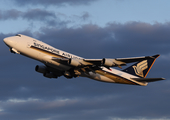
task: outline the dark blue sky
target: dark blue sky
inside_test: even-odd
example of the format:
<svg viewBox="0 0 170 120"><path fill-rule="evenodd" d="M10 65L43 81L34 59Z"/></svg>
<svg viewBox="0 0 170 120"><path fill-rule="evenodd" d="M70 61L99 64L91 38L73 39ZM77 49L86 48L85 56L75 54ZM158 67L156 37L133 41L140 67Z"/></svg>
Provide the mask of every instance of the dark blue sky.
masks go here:
<svg viewBox="0 0 170 120"><path fill-rule="evenodd" d="M170 27L169 16L166 16L168 12L166 6L160 10L155 8L158 4L162 6L168 1L151 3L154 1L145 2L141 2L142 6L147 8L148 12L144 11L145 15L142 15L144 19L136 16L142 12L141 8L131 7L138 4L133 0L128 1L124 0L119 1L113 0L110 4L103 0L47 0L12 0L2 1L0 12L0 24L1 28L0 35L0 57L1 55L0 64L0 119L5 120L57 120L105 120L146 119L157 119L166 120L170 119L170 107L169 103L170 99L170 79L169 75L170 67ZM34 71L35 66L43 64L36 61L17 54L11 54L3 41L4 37L12 36L19 33L33 37L49 44L57 48L85 58L114 58L142 56L148 56L158 54L162 55L156 61L147 77L163 77L167 80L151 83L145 87L140 86L126 85L107 83L100 82L86 78L81 78L67 79L63 77L56 79L50 79L46 78L41 74ZM106 10L113 10L117 10L117 15L121 13L120 18L113 19L116 16L108 17L112 12L107 13ZM132 10L136 14L131 14L127 17L126 10L129 14ZM149 15L159 13L156 17ZM118 6L125 8L120 10ZM127 9L130 3L131 8ZM101 9L101 5L106 7ZM145 16L149 16L147 20ZM128 18L122 17L123 15ZM99 8L101 12L99 14ZM149 9L155 9L154 11Z"/></svg>

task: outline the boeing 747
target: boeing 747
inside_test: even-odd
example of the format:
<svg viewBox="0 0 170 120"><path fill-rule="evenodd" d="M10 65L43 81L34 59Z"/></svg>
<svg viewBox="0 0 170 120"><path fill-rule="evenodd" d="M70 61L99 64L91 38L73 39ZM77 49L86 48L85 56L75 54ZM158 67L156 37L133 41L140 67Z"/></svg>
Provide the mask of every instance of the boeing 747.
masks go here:
<svg viewBox="0 0 170 120"><path fill-rule="evenodd" d="M5 44L9 47L11 53L15 53L23 55L39 61L43 63L45 65L37 65L35 68L36 71L43 74L44 77L51 78L57 78L61 76L65 76L67 78L79 77L79 76L83 77L87 77L96 80L104 82L127 84L146 86L149 82L159 81L160 80L164 80L164 78L146 78L147 75L155 61L160 55L146 56L141 57L119 58L111 59L113 58L93 59L87 59L71 54L55 48L43 42L33 38L20 34L15 35L17 36L8 37L4 39ZM123 70L118 70L113 68L113 67L117 67L122 68L120 67L129 63L134 63L134 64L127 68Z"/></svg>

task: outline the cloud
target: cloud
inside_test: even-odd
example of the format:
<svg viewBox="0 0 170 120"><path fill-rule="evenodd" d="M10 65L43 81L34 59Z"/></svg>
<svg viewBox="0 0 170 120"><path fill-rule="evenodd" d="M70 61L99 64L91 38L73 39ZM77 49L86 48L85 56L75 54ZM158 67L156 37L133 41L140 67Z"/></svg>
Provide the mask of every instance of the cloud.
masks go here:
<svg viewBox="0 0 170 120"><path fill-rule="evenodd" d="M168 52L169 44L169 40L170 36L168 32L170 28L170 24L168 23L164 24L158 23L156 23L152 25L148 23L136 22L132 22L124 24L110 23L107 26L102 28L97 25L91 24L82 25L81 27L75 28L64 28L60 29L54 28L42 27L40 31L44 34L38 38L40 39L56 41L57 45L59 43L64 45L65 43L65 49L69 49L77 47L77 49L81 48L82 49L88 53L91 51L95 52L96 54L100 54L100 52L105 53L105 56L110 56L108 57L116 56L120 57L125 55L126 57L131 56L151 54L166 54L170 52ZM101 50L103 51L98 52L99 48L105 48ZM69 45L72 43L76 43L71 46ZM89 49L85 50L88 45ZM95 47L97 49L92 49ZM109 50L113 52L108 52ZM86 55L88 54L83 53Z"/></svg>
<svg viewBox="0 0 170 120"><path fill-rule="evenodd" d="M90 16L91 15L87 12L82 12L84 13L80 16L79 20L80 19L84 21L88 20L88 19Z"/></svg>
<svg viewBox="0 0 170 120"><path fill-rule="evenodd" d="M68 96L64 93L65 98L59 98L51 100L43 99L32 98L24 99L10 99L6 101L0 103L3 111L1 112L6 112L6 114L1 116L7 119L9 115L19 119L22 119L29 113L30 116L26 117L26 120L42 118L49 118L50 120L59 119L63 120L72 119L84 119L82 120L91 119L100 119L98 120L109 119L110 117L117 118L140 118L146 116L150 118L165 118L164 115L169 119L168 107L166 103L159 104L157 100L154 100L161 94L163 95L159 100L167 102L170 98L166 96L167 92L159 91L161 87L157 86L158 85L143 88L130 86L124 86L118 87L117 85L112 85L101 83L103 84L96 84L91 85L89 83L84 86L77 87L77 83L76 86L76 90L81 90L81 95L79 94L75 96L74 95ZM86 88L88 84L89 88L88 92L85 92L84 88ZM49 88L42 91L43 93L45 90L52 91ZM97 89L100 94L96 95ZM60 96L56 93L51 95ZM90 91L93 96L89 96ZM163 108L165 111L160 112ZM167 90L168 86L164 86ZM157 91L157 95L153 94ZM95 87L92 85L98 85ZM82 87L84 89L78 89ZM155 90L156 86L158 90ZM68 93L71 93L76 91L73 91ZM20 113L20 116L16 115ZM123 87L122 91L121 87ZM56 89L51 88L54 90ZM15 113L12 112L15 111Z"/></svg>
<svg viewBox="0 0 170 120"><path fill-rule="evenodd" d="M39 9L30 9L25 12L16 10L17 9L13 9L5 11L0 11L1 15L0 13L0 19L3 20L8 20L10 19L15 20L19 18L22 18L28 20L33 20L31 21L36 20L41 21L45 21L52 18L52 19L56 19L57 18L54 12L50 12L45 10Z"/></svg>
<svg viewBox="0 0 170 120"><path fill-rule="evenodd" d="M24 15L22 17L25 19L29 20L33 20L44 21L45 20L46 22L46 19L51 18L56 19L56 17L55 13L44 10L38 9L31 9L26 12L22 14Z"/></svg>
<svg viewBox="0 0 170 120"><path fill-rule="evenodd" d="M18 18L22 13L22 12L15 9L10 9L12 10L2 11L0 9L0 20L4 20L13 19L13 20L18 19Z"/></svg>
<svg viewBox="0 0 170 120"><path fill-rule="evenodd" d="M65 26L72 21L67 20L65 21L64 19L62 22L55 12L45 10L39 9L29 9L31 10L27 10L26 12L23 12L21 17L26 20L29 21L30 21L34 24L36 24L35 20L36 21L39 23L43 23L48 26L57 26L62 27L60 26Z"/></svg>
<svg viewBox="0 0 170 120"><path fill-rule="evenodd" d="M75 120L79 119L84 120L90 119L105 120L112 120L139 119L143 120L162 119L170 119L169 111L170 91L169 85L170 85L169 69L170 53L170 42L169 38L170 22L162 23L157 22L152 24L144 22L131 21L123 24L114 22L109 22L103 28L99 25L91 23L91 13L85 11L78 15L73 14L69 16L59 11L51 11L48 6L62 7L68 5L72 6L89 5L98 0L17 0L13 0L21 9L17 8L8 10L0 10L0 19L1 23L11 21L18 21L20 22L27 21L28 25L33 25L32 30L26 27L22 30L18 31L11 27L9 22L10 29L14 29L14 33L0 33L0 67L0 84L0 119L5 120L13 119L16 120L68 120ZM59 49L87 58L116 58L142 56L147 55L162 54L156 61L147 77L165 77L167 80L151 83L145 87L117 84L105 83L81 77L72 79L67 79L63 77L59 77L58 79L51 79L45 78L42 74L35 72L35 66L44 64L39 62L17 54L11 54L8 47L3 42L4 37L12 36L19 33L30 36L45 42ZM36 5L41 7L39 8L35 8ZM40 8L44 6L45 9ZM38 29L33 28L36 26Z"/></svg>
<svg viewBox="0 0 170 120"><path fill-rule="evenodd" d="M24 0L26 1L20 0L14 0L17 5L41 5L45 6L52 5L58 5L58 6L66 4L73 5L73 6L80 5L87 5L91 3L91 2L98 1L96 0L47 0L49 1L43 0Z"/></svg>
<svg viewBox="0 0 170 120"><path fill-rule="evenodd" d="M68 16L62 13L50 11L36 8L37 9L29 9L25 11L21 11L14 9L4 11L0 11L0 20L3 21L11 20L15 21L19 21L23 22L26 21L30 24L29 25L28 27L32 26L36 27L40 24L42 24L42 26L56 27L60 28L62 27L66 27L70 24L72 24L74 27L74 24L78 24L80 21L80 23L85 22L90 18L90 16L88 12L83 12L82 14L78 15L74 15Z"/></svg>

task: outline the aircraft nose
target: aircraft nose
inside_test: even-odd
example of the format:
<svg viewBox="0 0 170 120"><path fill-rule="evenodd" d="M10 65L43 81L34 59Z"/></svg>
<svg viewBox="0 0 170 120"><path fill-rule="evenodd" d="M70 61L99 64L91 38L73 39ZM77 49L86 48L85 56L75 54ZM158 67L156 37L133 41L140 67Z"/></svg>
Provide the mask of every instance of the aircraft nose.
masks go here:
<svg viewBox="0 0 170 120"><path fill-rule="evenodd" d="M8 44L9 40L6 38L2 41L4 41L4 43Z"/></svg>
<svg viewBox="0 0 170 120"><path fill-rule="evenodd" d="M6 38L3 40L6 45L10 47L11 47L15 44L14 41L10 40L12 39Z"/></svg>

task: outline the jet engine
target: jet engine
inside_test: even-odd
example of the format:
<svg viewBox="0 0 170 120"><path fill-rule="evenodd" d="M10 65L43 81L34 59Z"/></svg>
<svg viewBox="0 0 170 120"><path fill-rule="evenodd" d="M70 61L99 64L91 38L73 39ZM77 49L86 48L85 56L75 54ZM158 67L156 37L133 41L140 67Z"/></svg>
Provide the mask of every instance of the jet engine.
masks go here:
<svg viewBox="0 0 170 120"><path fill-rule="evenodd" d="M15 54L15 53L12 49L11 47L9 50L10 52Z"/></svg>
<svg viewBox="0 0 170 120"><path fill-rule="evenodd" d="M103 58L102 63L104 66L109 67L115 66L115 64L112 60L112 59Z"/></svg>
<svg viewBox="0 0 170 120"><path fill-rule="evenodd" d="M16 54L16 53L20 54L20 52L19 52L15 49L14 48L10 48L9 51L12 53Z"/></svg>
<svg viewBox="0 0 170 120"><path fill-rule="evenodd" d="M51 78L57 78L59 75L58 76L54 74L54 73L49 71L48 69L47 71L47 67L42 65L38 65L35 67L35 71L36 71L43 74L44 77Z"/></svg>
<svg viewBox="0 0 170 120"><path fill-rule="evenodd" d="M81 64L78 60L74 59L69 59L68 64L76 67L81 65Z"/></svg>
<svg viewBox="0 0 170 120"><path fill-rule="evenodd" d="M37 65L35 68L35 72L36 71L40 73L44 73L43 74L47 72L47 70L46 66L40 65L41 66Z"/></svg>

